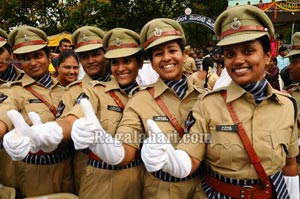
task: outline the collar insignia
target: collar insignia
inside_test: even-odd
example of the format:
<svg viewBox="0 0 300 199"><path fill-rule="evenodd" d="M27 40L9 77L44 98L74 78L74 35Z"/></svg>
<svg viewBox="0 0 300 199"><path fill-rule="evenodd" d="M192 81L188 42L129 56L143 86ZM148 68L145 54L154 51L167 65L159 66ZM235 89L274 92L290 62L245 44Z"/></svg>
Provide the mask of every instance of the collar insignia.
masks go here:
<svg viewBox="0 0 300 199"><path fill-rule="evenodd" d="M158 37L161 36L162 32L162 30L158 28L155 28L154 33L154 35Z"/></svg>
<svg viewBox="0 0 300 199"><path fill-rule="evenodd" d="M238 18L234 18L231 24L231 28L234 30L239 30L241 26L241 23L239 19Z"/></svg>

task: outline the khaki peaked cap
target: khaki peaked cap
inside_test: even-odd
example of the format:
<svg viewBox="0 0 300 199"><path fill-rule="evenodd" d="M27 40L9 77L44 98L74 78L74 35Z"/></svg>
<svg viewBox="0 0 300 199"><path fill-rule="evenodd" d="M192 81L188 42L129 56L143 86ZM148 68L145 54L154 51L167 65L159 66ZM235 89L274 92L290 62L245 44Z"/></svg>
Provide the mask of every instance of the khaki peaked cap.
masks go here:
<svg viewBox="0 0 300 199"><path fill-rule="evenodd" d="M176 21L172 19L166 18L158 18L152 20L145 24L140 33L141 41L142 44L145 49L149 49L155 46L159 45L163 43L177 39L182 39L185 43L186 41L183 29L181 25Z"/></svg>
<svg viewBox="0 0 300 199"><path fill-rule="evenodd" d="M293 34L292 39L292 46L291 50L288 54L287 56L286 54L287 57L295 55L300 54L300 32L297 32Z"/></svg>
<svg viewBox="0 0 300 199"><path fill-rule="evenodd" d="M219 39L218 46L222 46L234 44L254 40L263 36L266 35L270 36L274 34L274 28L272 23L268 16L262 10L255 6L249 5L238 5L229 8L219 15L216 20L214 25L215 33Z"/></svg>
<svg viewBox="0 0 300 199"><path fill-rule="evenodd" d="M47 46L48 41L47 34L43 31L40 29L30 26L24 25L26 26L21 26L17 27L12 31L9 33L8 38L8 42L9 44L12 48L14 54L21 54L33 52L41 49Z"/></svg>
<svg viewBox="0 0 300 199"><path fill-rule="evenodd" d="M8 35L7 34L4 30L0 28L0 48L4 46L7 42Z"/></svg>
<svg viewBox="0 0 300 199"><path fill-rule="evenodd" d="M125 57L130 56L140 51L141 50L140 35L135 32L131 30L122 28L115 28L107 32L107 33L104 37L103 42L103 46L106 51L105 56L107 58L114 58Z"/></svg>
<svg viewBox="0 0 300 199"><path fill-rule="evenodd" d="M75 52L80 53L78 52L83 52L97 49L103 47L103 38L105 34L105 33L102 29L92 26L84 26L79 28L72 34L71 39L73 40L72 41L75 46Z"/></svg>

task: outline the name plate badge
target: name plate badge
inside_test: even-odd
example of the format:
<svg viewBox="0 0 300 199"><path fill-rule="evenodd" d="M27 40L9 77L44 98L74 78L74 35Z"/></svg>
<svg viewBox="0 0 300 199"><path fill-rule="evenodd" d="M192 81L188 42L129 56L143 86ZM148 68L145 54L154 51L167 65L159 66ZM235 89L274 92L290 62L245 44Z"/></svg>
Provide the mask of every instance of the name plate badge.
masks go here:
<svg viewBox="0 0 300 199"><path fill-rule="evenodd" d="M123 110L123 109L117 106L109 105L107 106L107 110L119 112L121 112L122 114Z"/></svg>
<svg viewBox="0 0 300 199"><path fill-rule="evenodd" d="M153 120L155 121L166 122L170 121L168 120L170 119L166 116L153 116Z"/></svg>
<svg viewBox="0 0 300 199"><path fill-rule="evenodd" d="M238 130L238 129L237 125L216 125L216 131L222 131L233 132L237 132Z"/></svg>

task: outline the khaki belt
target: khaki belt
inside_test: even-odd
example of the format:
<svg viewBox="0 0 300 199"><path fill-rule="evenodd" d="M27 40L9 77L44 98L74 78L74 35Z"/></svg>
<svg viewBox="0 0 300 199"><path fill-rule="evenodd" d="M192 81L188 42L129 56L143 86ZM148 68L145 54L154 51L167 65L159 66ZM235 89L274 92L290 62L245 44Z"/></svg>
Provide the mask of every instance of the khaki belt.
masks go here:
<svg viewBox="0 0 300 199"><path fill-rule="evenodd" d="M237 199L267 199L272 198L272 192L269 191L264 189L262 185L249 185L243 186L230 184L222 181L208 174L205 177L205 181L210 187L216 191L225 195L230 196Z"/></svg>

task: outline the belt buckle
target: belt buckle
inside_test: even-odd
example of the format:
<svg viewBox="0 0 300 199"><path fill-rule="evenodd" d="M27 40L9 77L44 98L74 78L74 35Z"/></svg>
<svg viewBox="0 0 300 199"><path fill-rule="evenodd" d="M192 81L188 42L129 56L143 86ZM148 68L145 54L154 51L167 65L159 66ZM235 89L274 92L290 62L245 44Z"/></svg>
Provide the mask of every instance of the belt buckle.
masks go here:
<svg viewBox="0 0 300 199"><path fill-rule="evenodd" d="M254 187L249 185L246 185L242 187L241 195L241 199L245 198L245 190L250 190L251 192L251 197L249 198L253 199L254 197Z"/></svg>

